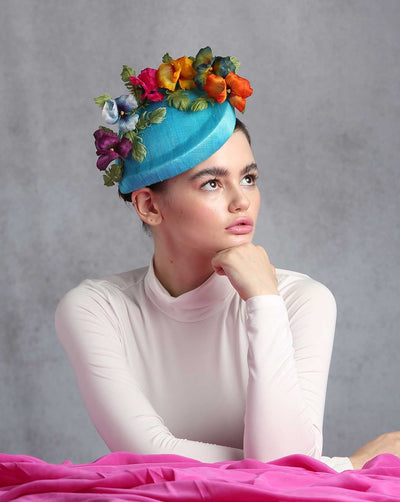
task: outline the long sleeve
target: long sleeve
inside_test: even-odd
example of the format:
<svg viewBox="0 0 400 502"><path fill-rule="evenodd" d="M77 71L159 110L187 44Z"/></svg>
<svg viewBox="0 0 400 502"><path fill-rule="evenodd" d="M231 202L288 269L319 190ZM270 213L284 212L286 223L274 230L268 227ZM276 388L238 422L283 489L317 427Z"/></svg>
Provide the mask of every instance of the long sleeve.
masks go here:
<svg viewBox="0 0 400 502"><path fill-rule="evenodd" d="M62 298L56 312L56 331L73 367L84 404L94 425L111 451L129 451L141 454L176 454L207 462L228 461L251 457L266 461L294 453L303 453L321 459L323 410L336 313L334 298L326 287L301 274L279 271L281 296L259 296L242 302L226 278L215 274L197 289L175 298L161 287L151 266L103 280L85 281ZM347 458L323 459L336 470L351 469L351 463Z"/></svg>
<svg viewBox="0 0 400 502"><path fill-rule="evenodd" d="M244 457L241 449L189 440L175 437L164 424L163 418L157 414L128 365L128 359L120 333L120 323L114 307L105 295L89 285L81 285L68 293L59 304L56 313L56 329L60 340L71 361L85 406L92 421L101 436L111 451L129 451L141 454L155 454L164 453L181 455L207 462L230 460L237 460Z"/></svg>
<svg viewBox="0 0 400 502"><path fill-rule="evenodd" d="M285 300L279 295L267 295L250 298L247 302L247 326L249 342L248 360L249 370L245 421L244 448L245 456L265 461L295 453L301 453L321 459L322 445L322 428L326 389L336 318L336 304L333 296L327 288L318 282L309 279L301 282L295 295L285 291ZM352 467L350 461L346 458L330 459L325 456L322 460L339 470Z"/></svg>

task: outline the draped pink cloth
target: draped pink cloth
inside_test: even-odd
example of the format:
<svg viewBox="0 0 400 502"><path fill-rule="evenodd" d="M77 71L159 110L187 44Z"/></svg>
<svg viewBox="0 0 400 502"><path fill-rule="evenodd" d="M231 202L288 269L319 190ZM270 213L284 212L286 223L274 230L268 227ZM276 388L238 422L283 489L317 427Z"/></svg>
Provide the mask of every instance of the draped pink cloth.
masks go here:
<svg viewBox="0 0 400 502"><path fill-rule="evenodd" d="M316 501L320 502L381 501L400 501L400 459L389 454L380 455L366 464L363 469L338 473L319 461L303 455L293 455L268 463L249 459L236 461L208 464L176 455L140 455L119 452L109 454L90 464L73 464L67 460L61 465L50 464L30 456L0 454L0 502L15 500L24 501L75 501L96 502L132 500L137 502L162 501L182 501L186 502L209 501L251 502L256 501Z"/></svg>

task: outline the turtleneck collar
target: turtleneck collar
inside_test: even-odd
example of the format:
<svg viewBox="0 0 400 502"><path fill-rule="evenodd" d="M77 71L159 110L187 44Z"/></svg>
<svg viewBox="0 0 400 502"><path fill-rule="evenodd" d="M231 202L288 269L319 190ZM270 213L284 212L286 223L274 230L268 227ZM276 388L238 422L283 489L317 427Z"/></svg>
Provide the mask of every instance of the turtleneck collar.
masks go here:
<svg viewBox="0 0 400 502"><path fill-rule="evenodd" d="M233 296L236 292L230 283L228 278L214 273L202 284L198 287L177 297L173 297L169 293L162 285L154 273L153 260L152 260L144 280L144 285L146 294L153 304L166 315L173 319L185 322L194 322L209 317L222 308Z"/></svg>

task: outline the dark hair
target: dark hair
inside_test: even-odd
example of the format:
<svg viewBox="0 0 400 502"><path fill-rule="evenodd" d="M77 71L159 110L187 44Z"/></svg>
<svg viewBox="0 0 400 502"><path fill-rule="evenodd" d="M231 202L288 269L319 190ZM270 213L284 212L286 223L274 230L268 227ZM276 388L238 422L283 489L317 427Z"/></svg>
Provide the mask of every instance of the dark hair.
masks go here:
<svg viewBox="0 0 400 502"><path fill-rule="evenodd" d="M250 135L246 126L240 119L236 118L236 122L235 126L234 131L241 131L246 137L251 146L251 140ZM147 187L156 192L161 192L165 188L167 179L166 181L162 181L152 184ZM118 193L120 198L122 198L125 202L130 203L132 202L132 192L126 194L122 194L118 188ZM150 235L151 234L150 230L149 225L144 222L142 222L143 229Z"/></svg>

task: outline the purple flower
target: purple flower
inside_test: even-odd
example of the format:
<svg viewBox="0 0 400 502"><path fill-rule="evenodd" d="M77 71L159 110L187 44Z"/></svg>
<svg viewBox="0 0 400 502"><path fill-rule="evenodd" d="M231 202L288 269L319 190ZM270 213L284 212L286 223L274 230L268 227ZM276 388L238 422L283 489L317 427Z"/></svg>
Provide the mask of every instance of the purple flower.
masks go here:
<svg viewBox="0 0 400 502"><path fill-rule="evenodd" d="M126 158L130 152L132 147L131 142L126 138L120 139L118 135L113 132L99 129L94 133L96 152L99 157L97 161L97 166L99 170L106 170L107 166L114 160L118 158Z"/></svg>
<svg viewBox="0 0 400 502"><path fill-rule="evenodd" d="M136 99L133 95L129 94L130 95L123 95L115 99L111 99L106 101L103 108L102 115L105 121L110 124L118 123L119 129L123 131L130 131L135 129L139 116L138 114L134 114L132 113L138 106Z"/></svg>

